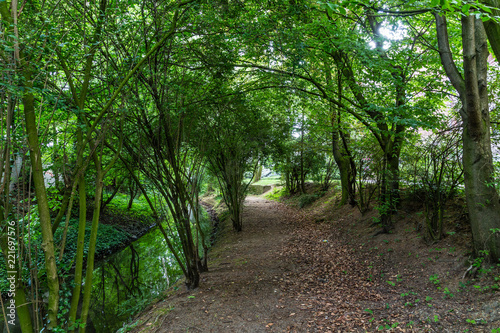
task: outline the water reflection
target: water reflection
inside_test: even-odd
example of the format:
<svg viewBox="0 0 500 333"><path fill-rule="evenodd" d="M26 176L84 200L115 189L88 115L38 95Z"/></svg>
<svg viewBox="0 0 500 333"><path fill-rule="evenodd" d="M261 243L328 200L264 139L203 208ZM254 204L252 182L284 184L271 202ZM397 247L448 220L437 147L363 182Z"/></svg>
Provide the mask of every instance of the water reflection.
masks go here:
<svg viewBox="0 0 500 333"><path fill-rule="evenodd" d="M182 273L173 256L167 248L162 234L158 229L154 229L123 250L109 257L101 263L99 267L94 271L92 308L92 323L96 332L113 332L122 326L123 322L139 311L150 302L152 298L156 298L180 277Z"/></svg>

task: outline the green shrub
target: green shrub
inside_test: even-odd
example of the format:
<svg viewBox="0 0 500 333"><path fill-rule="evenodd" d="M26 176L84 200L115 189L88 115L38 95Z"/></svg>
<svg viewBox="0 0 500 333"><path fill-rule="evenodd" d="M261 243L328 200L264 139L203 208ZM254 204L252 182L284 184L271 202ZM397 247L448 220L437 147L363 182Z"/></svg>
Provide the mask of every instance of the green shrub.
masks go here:
<svg viewBox="0 0 500 333"><path fill-rule="evenodd" d="M110 254L119 247L125 244L129 241L130 235L110 225L99 224L96 248L96 257ZM58 266L61 270L60 274L70 271L74 263L74 259L76 255L76 250L78 234L78 219L71 219L69 223L66 241L65 250L62 261L58 262ZM44 265L45 259L43 254L41 245L42 241L39 228L34 225L32 232L33 234L31 246L31 257L37 259L38 272L40 276L44 274ZM5 260L0 253L0 292L4 293L8 290L9 286L6 279L7 275L5 264ZM84 255L87 255L91 229L91 223L86 224ZM56 244L60 244L63 236L63 228L59 228L54 235L54 240ZM29 277L27 267L25 264L23 278L27 281Z"/></svg>
<svg viewBox="0 0 500 333"><path fill-rule="evenodd" d="M321 197L320 196L316 194L305 194L299 197L299 207L302 208L303 208L311 204Z"/></svg>

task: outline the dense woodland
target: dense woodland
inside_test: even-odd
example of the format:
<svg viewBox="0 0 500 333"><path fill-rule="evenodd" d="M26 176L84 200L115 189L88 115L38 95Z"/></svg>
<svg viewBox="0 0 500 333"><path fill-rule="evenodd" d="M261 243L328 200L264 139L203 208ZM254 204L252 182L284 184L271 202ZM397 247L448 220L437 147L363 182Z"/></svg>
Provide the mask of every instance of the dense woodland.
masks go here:
<svg viewBox="0 0 500 333"><path fill-rule="evenodd" d="M376 223L381 233L391 232L403 195L415 195L424 203L426 239L430 242L443 238L443 214L447 200L458 197L465 198L475 254L497 264L500 257L499 147L500 49L500 3L496 0L367 1L254 0L119 1L113 0L27 1L0 1L1 26L0 53L0 166L1 176L0 195L2 280L15 276L15 286L2 285L2 302L9 302L8 291L14 291L21 332L83 332L88 318L96 256L102 236L101 216L115 196L129 197L129 210L135 197L141 195L149 222L158 227L180 268L188 289L198 288L201 274L209 268L206 261L211 231L203 223L199 195L215 190L225 202L235 232L244 230L241 214L249 183L259 178L263 165L280 174L286 193L307 195L306 182L315 181L324 192L337 180L341 190L339 204L357 206L361 212L377 209Z"/></svg>

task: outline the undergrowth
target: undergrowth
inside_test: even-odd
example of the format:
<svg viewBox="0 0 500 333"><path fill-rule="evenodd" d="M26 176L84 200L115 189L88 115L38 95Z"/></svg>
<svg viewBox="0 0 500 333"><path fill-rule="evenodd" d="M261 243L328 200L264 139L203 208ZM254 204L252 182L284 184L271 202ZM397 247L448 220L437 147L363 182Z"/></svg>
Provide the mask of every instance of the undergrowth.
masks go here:
<svg viewBox="0 0 500 333"><path fill-rule="evenodd" d="M264 198L269 199L267 200L280 201L281 197L286 195L287 193L286 189L283 187L275 187L275 188L271 190L271 191L264 195Z"/></svg>

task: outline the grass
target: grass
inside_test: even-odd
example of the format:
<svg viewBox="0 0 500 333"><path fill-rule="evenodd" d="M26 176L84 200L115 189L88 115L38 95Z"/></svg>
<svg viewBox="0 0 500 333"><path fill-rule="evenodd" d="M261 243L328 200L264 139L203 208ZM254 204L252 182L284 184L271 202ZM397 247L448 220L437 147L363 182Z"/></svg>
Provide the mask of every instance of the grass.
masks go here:
<svg viewBox="0 0 500 333"><path fill-rule="evenodd" d="M126 212L127 215L132 215L136 217L145 216L150 216L152 212L144 196L137 197L133 200L133 204L130 210L127 210L127 206L129 201L129 196L121 193L117 193L113 200L109 203L107 207L113 209L123 212Z"/></svg>
<svg viewBox="0 0 500 333"><path fill-rule="evenodd" d="M258 182L252 183L254 185L279 185L283 182L282 181L280 176L275 176L271 177L268 177L260 179Z"/></svg>
<svg viewBox="0 0 500 333"><path fill-rule="evenodd" d="M281 197L286 194L286 189L284 188L274 188L273 190L263 196L266 198L266 199L275 201L279 201L280 197Z"/></svg>

